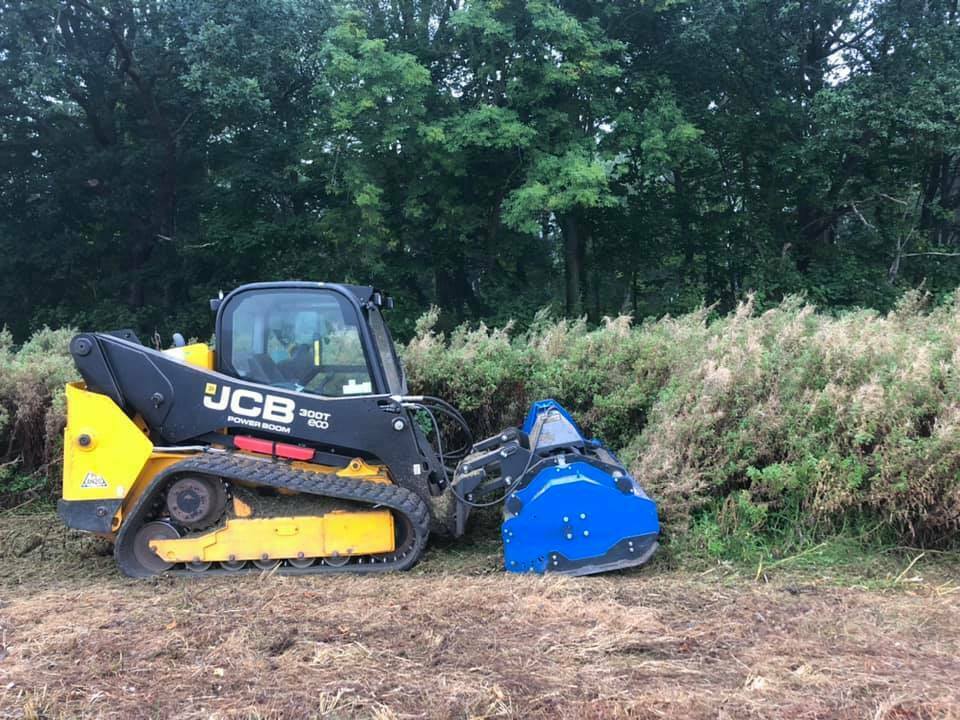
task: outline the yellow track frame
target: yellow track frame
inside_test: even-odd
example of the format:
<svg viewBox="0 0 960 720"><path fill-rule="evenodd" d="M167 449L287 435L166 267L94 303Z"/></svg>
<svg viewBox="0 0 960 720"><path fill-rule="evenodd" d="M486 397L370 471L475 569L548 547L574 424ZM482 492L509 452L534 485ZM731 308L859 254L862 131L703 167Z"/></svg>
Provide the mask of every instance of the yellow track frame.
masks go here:
<svg viewBox="0 0 960 720"><path fill-rule="evenodd" d="M198 536L175 539L150 541L150 547L167 562L194 562L262 560L363 555L392 552L395 548L394 520L389 510L366 511L333 511L321 516L228 519L223 528Z"/></svg>

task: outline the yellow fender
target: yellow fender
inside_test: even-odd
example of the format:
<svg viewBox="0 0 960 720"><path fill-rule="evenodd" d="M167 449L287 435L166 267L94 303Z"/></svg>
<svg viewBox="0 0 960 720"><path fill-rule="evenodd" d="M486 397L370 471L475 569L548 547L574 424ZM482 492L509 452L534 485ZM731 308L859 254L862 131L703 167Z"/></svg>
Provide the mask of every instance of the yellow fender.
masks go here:
<svg viewBox="0 0 960 720"><path fill-rule="evenodd" d="M66 386L67 422L64 437L63 498L68 501L115 500L125 498L153 451L152 443L142 430L107 396L85 390L83 383L71 383Z"/></svg>

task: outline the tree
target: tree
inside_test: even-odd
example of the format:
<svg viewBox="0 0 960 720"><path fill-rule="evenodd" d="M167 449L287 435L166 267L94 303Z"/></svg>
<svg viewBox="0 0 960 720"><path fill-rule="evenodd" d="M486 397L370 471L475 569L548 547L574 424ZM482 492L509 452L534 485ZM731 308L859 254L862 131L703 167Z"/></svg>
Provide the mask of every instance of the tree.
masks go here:
<svg viewBox="0 0 960 720"><path fill-rule="evenodd" d="M529 322L540 307L595 320L623 310L639 315L679 312L706 303L728 308L749 291L763 304L800 291L824 306L890 306L902 290L922 284L942 295L960 283L960 40L956 0L858 2L854 0L663 2L564 0L450 0L408 1L215 0L0 0L0 315L19 339L43 323L208 335L212 326L203 299L245 281L297 277L377 284L399 296L394 324L403 338L423 308L439 303L445 328L464 321Z"/></svg>

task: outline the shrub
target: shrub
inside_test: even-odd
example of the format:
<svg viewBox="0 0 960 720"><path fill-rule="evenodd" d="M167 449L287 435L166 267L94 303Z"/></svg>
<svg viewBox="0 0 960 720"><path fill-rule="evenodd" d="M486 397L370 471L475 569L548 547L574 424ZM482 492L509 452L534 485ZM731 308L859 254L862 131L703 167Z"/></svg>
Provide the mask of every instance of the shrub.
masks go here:
<svg viewBox="0 0 960 720"><path fill-rule="evenodd" d="M0 493L5 504L15 504L27 493L45 492L51 485L46 478L59 479L62 450L62 435L65 419L64 384L78 377L68 350L69 340L76 332L70 329L52 330L45 328L36 333L18 349L13 344L11 335L6 329L0 331L0 453Z"/></svg>
<svg viewBox="0 0 960 720"><path fill-rule="evenodd" d="M749 299L728 316L711 320L708 310L631 327L628 318L611 319L595 330L578 321L552 321L541 315L528 332L512 336L510 329L460 328L447 338L432 331L436 313L426 315L403 355L414 391L440 395L461 406L482 435L519 422L532 400L552 396L570 409L586 429L608 441L658 502L668 529L676 533L695 527L747 545L762 537L784 546L797 545L846 529L872 527L894 541L942 546L952 542L960 522L960 298L929 311L926 297L912 292L888 316L865 310L836 316L821 314L797 297L759 315Z"/></svg>

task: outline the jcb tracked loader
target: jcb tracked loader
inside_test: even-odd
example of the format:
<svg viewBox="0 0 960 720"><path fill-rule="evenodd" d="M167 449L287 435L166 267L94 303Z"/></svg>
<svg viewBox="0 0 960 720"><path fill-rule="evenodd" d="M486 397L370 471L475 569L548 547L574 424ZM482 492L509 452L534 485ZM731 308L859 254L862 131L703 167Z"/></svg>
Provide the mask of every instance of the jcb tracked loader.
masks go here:
<svg viewBox="0 0 960 720"><path fill-rule="evenodd" d="M216 312L216 348L180 342L165 352L142 345L131 331L79 334L69 347L83 381L68 385L63 490L58 513L68 526L110 539L120 570L136 578L165 572L230 573L276 569L283 573L378 572L411 568L424 553L430 531L462 535L471 509L505 500L502 530L506 570L584 574L643 564L654 552L659 529L655 506L608 448L585 437L571 417L552 400L535 403L524 425L473 444L467 424L457 410L439 398L409 395L405 375L381 312L393 302L373 287L304 282L247 284L210 304ZM448 448L454 437L461 440L461 448Z"/></svg>

